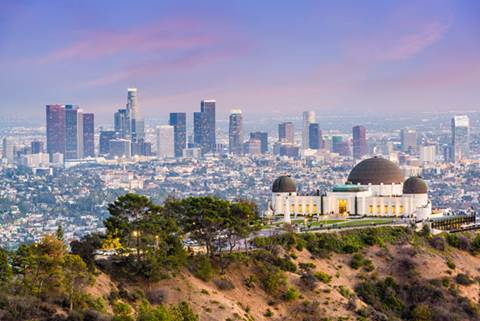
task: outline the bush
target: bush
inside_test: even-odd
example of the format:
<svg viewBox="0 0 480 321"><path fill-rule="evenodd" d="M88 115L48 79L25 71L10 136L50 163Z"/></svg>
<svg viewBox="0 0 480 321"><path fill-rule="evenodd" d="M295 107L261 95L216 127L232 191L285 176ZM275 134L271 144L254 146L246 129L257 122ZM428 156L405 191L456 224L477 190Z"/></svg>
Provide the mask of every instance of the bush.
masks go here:
<svg viewBox="0 0 480 321"><path fill-rule="evenodd" d="M477 234L476 236L471 243L471 251L476 254L476 253L480 252L480 234Z"/></svg>
<svg viewBox="0 0 480 321"><path fill-rule="evenodd" d="M364 263L364 258L362 254L361 254L358 253L353 255L350 264L351 268L356 269L360 268Z"/></svg>
<svg viewBox="0 0 480 321"><path fill-rule="evenodd" d="M315 268L316 267L314 263L313 263L307 262L309 263L299 263L299 267L300 269L305 271L309 271Z"/></svg>
<svg viewBox="0 0 480 321"><path fill-rule="evenodd" d="M193 275L202 280L207 282L210 281L215 273L214 269L208 256L202 255L196 255L191 257L188 263L188 269L191 271Z"/></svg>
<svg viewBox="0 0 480 321"><path fill-rule="evenodd" d="M323 283L328 284L331 282L332 278L330 275L324 272L318 271L320 272L315 272L314 275L319 281Z"/></svg>
<svg viewBox="0 0 480 321"><path fill-rule="evenodd" d="M314 290L316 287L318 281L317 277L312 274L311 272L306 272L308 273L303 273L300 278L302 284L306 289L310 290Z"/></svg>
<svg viewBox="0 0 480 321"><path fill-rule="evenodd" d="M413 309L411 315L411 319L414 321L428 321L432 320L432 312L429 306L425 304L417 304Z"/></svg>
<svg viewBox="0 0 480 321"><path fill-rule="evenodd" d="M452 270L454 270L456 268L456 264L450 259L447 259L446 263L448 268Z"/></svg>
<svg viewBox="0 0 480 321"><path fill-rule="evenodd" d="M341 295L345 298L348 299L352 298L354 294L353 294L351 290L346 287L342 285L340 285L338 290Z"/></svg>
<svg viewBox="0 0 480 321"><path fill-rule="evenodd" d="M222 278L218 279L215 279L214 282L217 287L221 290L231 290L235 288L234 284L228 279L226 278Z"/></svg>
<svg viewBox="0 0 480 321"><path fill-rule="evenodd" d="M437 237L432 237L429 241L430 246L437 250L442 251L446 250L445 249L445 242L444 238L440 236L435 236Z"/></svg>
<svg viewBox="0 0 480 321"><path fill-rule="evenodd" d="M462 273L460 273L456 276L455 280L458 284L466 286L468 286L474 283L474 280L467 275Z"/></svg>
<svg viewBox="0 0 480 321"><path fill-rule="evenodd" d="M298 290L294 288L288 288L288 290L284 293L283 298L286 301L291 301L296 300L299 298L300 294Z"/></svg>

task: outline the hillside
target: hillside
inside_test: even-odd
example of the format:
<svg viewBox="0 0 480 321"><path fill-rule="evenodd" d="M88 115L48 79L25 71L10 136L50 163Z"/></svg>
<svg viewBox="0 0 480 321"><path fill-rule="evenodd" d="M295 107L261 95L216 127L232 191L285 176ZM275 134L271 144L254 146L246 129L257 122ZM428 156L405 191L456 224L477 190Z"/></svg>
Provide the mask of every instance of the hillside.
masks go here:
<svg viewBox="0 0 480 321"><path fill-rule="evenodd" d="M144 291L147 295L153 293L160 294L163 303L170 304L187 301L201 320L377 320L393 320L392 315L388 316L380 311L374 312L371 302L365 302L362 297L355 293L355 289L366 280L383 280L388 277L392 277L398 285L407 287L411 290L417 286L417 299L424 297L425 302L433 301L437 303L425 316L411 316L404 319L419 320L479 320L478 307L480 288L478 281L480 277L480 258L445 244L445 250L434 249L425 237L413 237L412 239L384 246L373 245L362 250L364 260L370 260L374 270L367 272L364 266L357 269L351 267L353 254L333 254L328 258L320 258L313 256L306 248L300 251L294 248L288 253L297 267L303 263L313 264L312 272L323 272L332 277L330 282L315 282L315 289L309 289L302 280L299 272L285 272L289 286L298 289L299 297L289 300L266 292L260 284L249 288L245 282L254 275L258 280L258 271L252 262L239 262L231 264L224 275L217 275L207 282L196 277L187 269L182 270L176 277L149 285L134 283L123 280L110 281L110 288L122 287L133 293L139 290ZM225 279L233 283L229 288L222 290L219 279ZM108 295L103 284L94 287L97 293ZM457 311L448 309L449 305L460 307ZM459 277L465 275L468 281L461 281ZM283 256L287 251L282 250L279 256ZM416 302L404 301L415 306Z"/></svg>

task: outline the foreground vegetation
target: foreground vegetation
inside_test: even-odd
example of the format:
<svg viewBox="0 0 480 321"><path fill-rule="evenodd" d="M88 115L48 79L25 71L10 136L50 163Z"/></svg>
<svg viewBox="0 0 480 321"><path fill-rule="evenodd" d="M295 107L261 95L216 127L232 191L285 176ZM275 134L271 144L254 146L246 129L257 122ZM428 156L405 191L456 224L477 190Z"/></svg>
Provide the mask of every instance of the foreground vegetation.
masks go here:
<svg viewBox="0 0 480 321"><path fill-rule="evenodd" d="M476 255L480 250L480 236L473 234L431 236L427 228L418 233L406 228L391 227L367 228L336 233L315 233L296 234L286 226L283 232L269 237L257 237L251 240L254 250L244 246L246 238L260 228L256 205L246 201L230 202L212 197L193 197L180 200L168 199L161 207L140 195L126 194L109 205L110 217L105 221L106 233L89 235L66 246L61 227L55 235L47 235L39 243L25 244L13 251L0 250L0 320L76 320L149 321L162 320L177 321L200 320L199 311L187 297L167 304L163 294L153 286L163 280L178 279L190 274L221 292L236 289L267 298L268 306L258 318L276 320L280 307L288 310L286 320L416 320L480 320L480 307L478 302L464 296L459 289L477 286L480 280L466 273L456 272L456 267L450 255L452 251L462 251L467 255ZM418 272L420 267L414 258L422 251L445 257L445 268L450 276L426 279ZM334 285L343 273L341 265L334 265L334 272L320 269L315 263L330 262L339 257L346 263L356 279L352 286ZM307 298L315 298L334 291L346 302L340 313L337 307L335 319L325 316L325 309L330 303ZM99 295L90 290L101 275L108 275L115 284L106 295ZM240 303L244 314L233 313L227 320L254 320L251 308ZM204 246L205 252L195 254L183 245L185 240ZM391 267L388 273L378 270L375 261L380 258ZM115 255L103 259L95 256L96 250L109 251ZM411 251L404 255L392 255L391 251L396 248ZM244 273L240 283L233 280L241 269ZM203 288L199 295L210 296L210 292ZM375 260L371 253L372 249L377 249ZM211 308L203 306L203 310L208 312Z"/></svg>

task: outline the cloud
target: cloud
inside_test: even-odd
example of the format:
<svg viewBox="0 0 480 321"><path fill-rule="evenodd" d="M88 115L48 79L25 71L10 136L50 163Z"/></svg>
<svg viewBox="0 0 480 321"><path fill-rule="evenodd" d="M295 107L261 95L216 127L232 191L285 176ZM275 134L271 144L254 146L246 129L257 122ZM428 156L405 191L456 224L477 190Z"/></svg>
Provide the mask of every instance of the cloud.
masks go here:
<svg viewBox="0 0 480 321"><path fill-rule="evenodd" d="M28 62L41 64L56 63L63 61L75 62L87 60L96 60L104 58L109 58L116 55L123 56L172 51L179 50L189 50L201 47L206 47L221 42L225 37L221 31L212 27L201 20L189 18L171 18L157 23L148 24L124 30L108 31L93 31L85 33L77 40L65 46L53 50L37 58L29 59Z"/></svg>
<svg viewBox="0 0 480 321"><path fill-rule="evenodd" d="M381 45L377 53L377 57L382 60L402 60L412 57L439 41L449 28L449 24L446 24L438 22L432 22L422 25L414 32L403 35L401 35L390 44L386 44L384 48Z"/></svg>

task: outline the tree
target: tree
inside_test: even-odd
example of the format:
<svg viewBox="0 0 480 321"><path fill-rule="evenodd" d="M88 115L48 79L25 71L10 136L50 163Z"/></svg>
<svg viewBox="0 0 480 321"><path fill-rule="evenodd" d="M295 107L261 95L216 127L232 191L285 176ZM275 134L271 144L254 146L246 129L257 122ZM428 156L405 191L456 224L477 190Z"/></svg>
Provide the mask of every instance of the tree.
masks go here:
<svg viewBox="0 0 480 321"><path fill-rule="evenodd" d="M9 255L7 251L3 249L0 248L0 285L8 283L11 279L12 275L12 269L9 262Z"/></svg>
<svg viewBox="0 0 480 321"><path fill-rule="evenodd" d="M84 236L79 240L75 240L70 243L71 253L80 256L86 264L90 271L92 271L95 269L95 265L94 258L96 250L101 248L103 243L103 236L97 233L89 234Z"/></svg>
<svg viewBox="0 0 480 321"><path fill-rule="evenodd" d="M64 231L62 226L60 225L58 225L56 232L56 238L61 241L64 241Z"/></svg>
<svg viewBox="0 0 480 321"><path fill-rule="evenodd" d="M92 281L91 275L88 273L87 266L83 260L77 255L71 254L67 254L64 256L63 269L63 283L66 293L70 311L72 311L74 307L74 303L79 295L81 290Z"/></svg>
<svg viewBox="0 0 480 321"><path fill-rule="evenodd" d="M258 209L255 203L243 200L238 201L240 202L231 203L228 217L226 217L226 234L228 241L230 253L238 246L239 241L248 237L252 233L259 230L261 227L258 213Z"/></svg>

